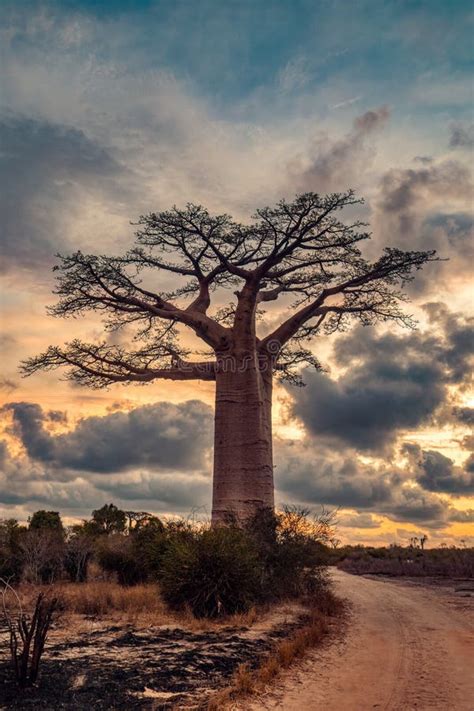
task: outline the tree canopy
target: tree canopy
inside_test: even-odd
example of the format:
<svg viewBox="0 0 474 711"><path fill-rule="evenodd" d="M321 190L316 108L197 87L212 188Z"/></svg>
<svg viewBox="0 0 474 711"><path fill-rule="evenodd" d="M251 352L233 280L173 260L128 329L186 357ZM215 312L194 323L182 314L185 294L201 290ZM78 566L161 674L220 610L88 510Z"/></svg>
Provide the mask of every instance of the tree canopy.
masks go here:
<svg viewBox="0 0 474 711"><path fill-rule="evenodd" d="M436 258L433 251L405 251L388 247L374 263L365 259L359 246L370 237L363 221L343 222L339 216L342 210L362 202L350 191L322 196L314 193L299 194L292 203L282 200L275 206L258 209L250 224L240 224L226 214L213 216L202 206L189 204L185 207L144 215L138 220L135 245L123 256L87 255L79 251L59 258L57 287L58 303L49 310L54 316L73 317L92 311L104 315L106 332L133 325L136 348L125 348L106 339L96 344L75 340L61 347L53 346L22 364L25 375L66 365L69 379L81 384L99 388L114 382L146 383L158 378L178 380L201 379L214 380L217 360L244 350L255 350L262 359L270 358L275 372L296 382L298 364L319 365L306 344L314 335L342 330L354 319L366 325L391 319L408 326L413 322L400 307L405 298L402 290L415 271ZM286 315L275 327L260 334L256 323L263 303L285 298ZM184 347L179 337L182 329L191 330L209 349L204 355ZM231 290L236 298L223 307L221 296L215 293L223 289ZM156 288L156 272L169 284L174 288Z"/></svg>

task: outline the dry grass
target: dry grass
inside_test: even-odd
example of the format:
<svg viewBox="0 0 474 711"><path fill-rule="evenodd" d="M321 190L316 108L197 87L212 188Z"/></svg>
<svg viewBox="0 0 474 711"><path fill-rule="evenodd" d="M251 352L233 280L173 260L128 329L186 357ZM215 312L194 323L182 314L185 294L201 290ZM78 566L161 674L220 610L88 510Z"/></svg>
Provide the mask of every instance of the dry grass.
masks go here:
<svg viewBox="0 0 474 711"><path fill-rule="evenodd" d="M50 586L22 585L18 591L25 607L28 608L40 589L58 597L60 601L60 607L64 615L71 614L99 618L111 617L115 619L121 617L134 619L138 616L145 615L159 622L163 618L170 619L170 615L160 595L157 585L146 584L129 587L122 586L117 583L108 581L95 581L84 583L56 583Z"/></svg>
<svg viewBox="0 0 474 711"><path fill-rule="evenodd" d="M92 581L84 583L56 583L49 586L21 585L18 591L23 606L27 611L32 608L39 592L45 592L59 599L63 619L71 615L105 620L110 618L116 622L133 622L146 625L160 625L173 624L191 631L203 632L226 627L250 627L266 613L266 608L252 608L246 613L237 614L220 619L196 619L188 608L178 612L169 610L160 593L159 586L154 584L143 584L127 587L112 581Z"/></svg>
<svg viewBox="0 0 474 711"><path fill-rule="evenodd" d="M213 695L208 701L206 707L207 711L222 711L239 698L246 697L263 691L266 686L293 663L304 655L306 651L318 645L329 631L334 618L343 615L344 605L341 600L329 593L321 602L320 607L310 609L304 624L286 639L276 644L270 653L257 668L252 670L247 664L240 665L233 674L230 685Z"/></svg>

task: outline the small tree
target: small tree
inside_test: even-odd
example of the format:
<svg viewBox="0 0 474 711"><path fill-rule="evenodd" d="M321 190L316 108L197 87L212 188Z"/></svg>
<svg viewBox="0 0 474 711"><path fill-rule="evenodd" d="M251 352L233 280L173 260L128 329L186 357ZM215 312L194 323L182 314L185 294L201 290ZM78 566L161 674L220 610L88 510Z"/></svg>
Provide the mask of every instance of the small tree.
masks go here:
<svg viewBox="0 0 474 711"><path fill-rule="evenodd" d="M29 520L29 530L43 530L52 531L64 536L64 527L59 512L42 510L40 510L35 512Z"/></svg>
<svg viewBox="0 0 474 711"><path fill-rule="evenodd" d="M21 541L26 531L25 526L20 526L17 520L12 519L0 521L0 577L18 582L20 580L23 567L23 562L21 548Z"/></svg>
<svg viewBox="0 0 474 711"><path fill-rule="evenodd" d="M51 583L59 576L62 570L65 548L65 532L59 512L41 510L34 513L30 519L28 529L21 538L19 544L23 566L23 573L26 580L33 583Z"/></svg>
<svg viewBox="0 0 474 711"><path fill-rule="evenodd" d="M92 512L92 518L90 530L99 533L107 534L116 533L123 533L126 528L127 517L124 511L121 510L111 502L110 504L106 504L99 509Z"/></svg>
<svg viewBox="0 0 474 711"><path fill-rule="evenodd" d="M64 567L72 582L85 582L87 579L88 567L94 551L94 538L90 533L87 525L72 525L69 530L65 548Z"/></svg>
<svg viewBox="0 0 474 711"><path fill-rule="evenodd" d="M246 519L262 508L272 509L274 500L271 416L273 376L299 383L298 365L305 364L318 368L320 363L304 344L323 332L328 335L344 329L353 320L369 325L383 320L411 326L412 320L401 310L402 289L415 271L434 258L434 252L386 249L380 258L370 263L362 255L358 245L370 237L361 221L343 222L337 217L340 211L361 202L350 191L322 196L311 192L257 211L252 224L238 224L227 214L212 216L203 206L191 205L140 217L135 246L122 257L86 255L79 251L59 259L57 292L60 300L50 313L68 318L91 311L103 313L107 330L135 326L135 340L141 344L135 349L104 342L90 343L75 340L63 347L54 347L22 364L24 374L66 366L69 378L78 384L101 388L117 382L147 383L157 379L215 381L216 387L213 500L213 521L223 521L231 511ZM262 305L279 299L287 311L276 326L259 333L256 325ZM210 349L205 359L180 343L181 330L188 330ZM237 299L211 313L211 294L218 289L230 289ZM157 274L181 283L156 290Z"/></svg>

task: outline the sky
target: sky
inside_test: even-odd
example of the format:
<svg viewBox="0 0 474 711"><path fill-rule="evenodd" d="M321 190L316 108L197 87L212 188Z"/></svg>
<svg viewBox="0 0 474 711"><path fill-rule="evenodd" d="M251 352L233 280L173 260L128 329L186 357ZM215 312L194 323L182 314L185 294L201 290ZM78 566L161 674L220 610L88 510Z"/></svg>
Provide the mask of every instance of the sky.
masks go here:
<svg viewBox="0 0 474 711"><path fill-rule="evenodd" d="M192 201L246 222L256 209L304 191L329 192L353 188L366 199L360 215L371 224L372 238L366 253L374 259L385 246L437 250L443 261L427 266L408 289L418 329L358 326L338 336L316 338L311 348L326 370L304 372L305 388L276 387L274 411L276 502L338 509L338 537L345 542L386 544L426 533L430 544L474 543L473 396L469 389L472 358L472 154L474 143L472 61L473 10L464 0L217 0L25 2L0 3L1 61L0 151L2 248L1 363L0 517L24 519L39 508L60 510L68 522L86 516L106 502L161 514L210 513L212 462L213 385L205 382L156 382L146 387L114 386L106 391L85 390L64 381L58 371L21 379L17 366L22 359L77 336L96 342L102 338L97 318L62 321L46 315L46 306L53 303L55 253L76 250L118 255L131 245L137 216ZM280 317L277 304L264 316L263 330Z"/></svg>

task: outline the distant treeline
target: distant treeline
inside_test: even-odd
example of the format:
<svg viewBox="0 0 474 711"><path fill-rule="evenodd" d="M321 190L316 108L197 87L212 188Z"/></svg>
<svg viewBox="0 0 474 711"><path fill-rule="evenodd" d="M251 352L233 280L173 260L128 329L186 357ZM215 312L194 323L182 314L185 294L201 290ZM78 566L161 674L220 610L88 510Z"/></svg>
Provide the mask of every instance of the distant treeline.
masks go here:
<svg viewBox="0 0 474 711"><path fill-rule="evenodd" d="M358 574L366 574L419 577L421 576L474 578L474 548L465 545L449 547L445 545L435 548L426 549L419 543L419 539L412 539L408 546L391 545L387 547L345 546L331 551L331 562L347 572Z"/></svg>
<svg viewBox="0 0 474 711"><path fill-rule="evenodd" d="M332 564L351 573L420 576L451 576L472 577L474 573L474 549L463 545L425 549L426 536L412 538L407 546L393 545L386 547L340 546L334 531L334 516L323 511L318 517L311 517L308 511L290 507L279 513L258 516L243 528L230 521L227 532L212 531L207 523L197 523L184 518L165 520L146 512L124 511L111 503L93 511L89 519L70 526L65 526L58 511L37 510L24 526L14 519L0 520L0 578L17 583L48 584L63 579L73 582L85 582L90 572L91 562L95 564L95 576L113 576L122 585L161 581L178 567L178 560L186 567L186 555L217 560L227 544L236 556L245 551L249 561L253 559L262 579L272 568L275 587L289 584L292 568L302 571ZM294 579L297 588L301 581L297 575Z"/></svg>

